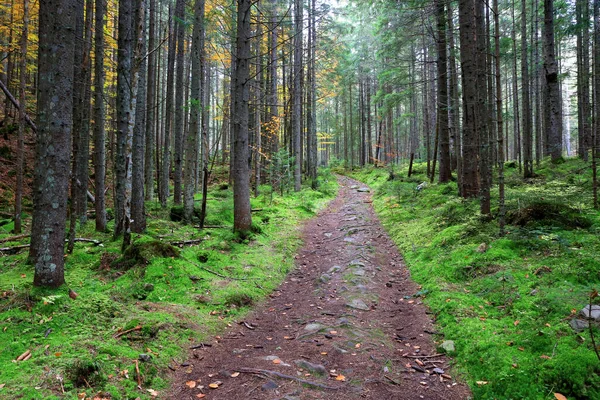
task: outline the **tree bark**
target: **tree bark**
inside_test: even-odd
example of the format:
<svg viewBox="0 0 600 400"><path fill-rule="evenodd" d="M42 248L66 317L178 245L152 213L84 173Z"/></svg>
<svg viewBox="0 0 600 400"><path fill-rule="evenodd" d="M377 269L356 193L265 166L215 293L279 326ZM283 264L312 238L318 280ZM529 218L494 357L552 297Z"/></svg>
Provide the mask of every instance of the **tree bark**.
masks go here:
<svg viewBox="0 0 600 400"><path fill-rule="evenodd" d="M74 30L76 7L75 0L47 0L40 3L39 16L38 93L38 110L36 152L36 160L33 189L34 199L31 241L29 258L35 265L34 286L60 287L64 282L64 245L69 173L69 166L73 117Z"/></svg>
<svg viewBox="0 0 600 400"><path fill-rule="evenodd" d="M439 183L447 183L451 178L450 136L448 126L448 86L446 36L446 17L444 4L446 0L436 0L437 22L437 39L438 57L437 70L438 77L437 81L438 87L438 117L437 136L439 137L440 151Z"/></svg>
<svg viewBox="0 0 600 400"><path fill-rule="evenodd" d="M233 126L233 169L234 197L234 231L244 236L250 232L252 223L250 201L250 189L248 160L249 152L248 146L249 112L248 102L249 98L249 88L250 36L251 0L238 0L236 51L236 59L233 86L234 90L234 105L232 114Z"/></svg>
<svg viewBox="0 0 600 400"><path fill-rule="evenodd" d="M20 73L19 79L20 83L19 88L19 122L17 146L17 164L16 169L17 173L16 180L15 201L14 224L14 233L19 235L22 231L22 221L21 217L22 209L22 201L24 181L24 155L25 149L24 140L27 122L25 116L26 104L27 52L27 48L29 25L29 0L23 0L23 24L20 47L20 64L19 69Z"/></svg>
<svg viewBox="0 0 600 400"><path fill-rule="evenodd" d="M106 172L105 165L106 161L105 152L105 121L104 88L105 77L104 64L104 22L106 5L104 0L95 0L96 15L95 16L95 49L94 94L94 160L95 216L96 231L105 232L107 228L107 222L105 204L105 180Z"/></svg>
<svg viewBox="0 0 600 400"><path fill-rule="evenodd" d="M560 103L560 99L558 75L558 68L555 53L553 0L544 0L544 15L543 38L544 55L545 97L545 108L544 112L546 133L547 137L546 144L546 150L554 162L562 157L562 131L561 120L562 108Z"/></svg>

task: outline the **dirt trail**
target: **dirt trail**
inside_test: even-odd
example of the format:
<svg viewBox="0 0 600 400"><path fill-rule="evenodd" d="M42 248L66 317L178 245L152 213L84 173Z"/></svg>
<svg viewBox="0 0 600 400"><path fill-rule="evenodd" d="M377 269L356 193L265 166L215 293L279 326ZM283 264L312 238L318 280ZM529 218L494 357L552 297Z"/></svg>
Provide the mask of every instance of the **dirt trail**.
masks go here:
<svg viewBox="0 0 600 400"><path fill-rule="evenodd" d="M469 399L469 388L453 379L446 356L427 357L437 354L431 336L433 328L426 308L415 295L419 289L412 281L395 246L383 229L371 206L371 195L361 183L345 177L339 177L340 191L338 197L303 229L304 245L297 256L296 267L281 286L260 306L239 325L232 326L220 339L211 341L212 346L193 350L187 362L174 373L170 399L197 399L202 392L206 399L283 399L287 400L334 399ZM198 382L196 387L190 389L185 383L191 380ZM222 382L217 389L209 389L209 383Z"/></svg>

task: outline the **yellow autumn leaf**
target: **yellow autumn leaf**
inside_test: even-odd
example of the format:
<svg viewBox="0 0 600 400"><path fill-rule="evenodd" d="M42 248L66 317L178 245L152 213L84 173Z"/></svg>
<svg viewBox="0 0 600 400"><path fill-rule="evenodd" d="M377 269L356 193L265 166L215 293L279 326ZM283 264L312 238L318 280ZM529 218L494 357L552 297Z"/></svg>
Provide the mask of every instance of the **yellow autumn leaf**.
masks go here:
<svg viewBox="0 0 600 400"><path fill-rule="evenodd" d="M340 374L341 375L336 376L335 380L338 381L346 382L344 381L346 381L346 377L345 376Z"/></svg>
<svg viewBox="0 0 600 400"><path fill-rule="evenodd" d="M558 400L567 400L567 397L559 393L554 393L555 398Z"/></svg>
<svg viewBox="0 0 600 400"><path fill-rule="evenodd" d="M190 387L188 388L192 388L196 387L196 381L191 380L186 382L186 386Z"/></svg>
<svg viewBox="0 0 600 400"><path fill-rule="evenodd" d="M236 377L240 375L240 372L235 372L231 374L231 377L235 378Z"/></svg>

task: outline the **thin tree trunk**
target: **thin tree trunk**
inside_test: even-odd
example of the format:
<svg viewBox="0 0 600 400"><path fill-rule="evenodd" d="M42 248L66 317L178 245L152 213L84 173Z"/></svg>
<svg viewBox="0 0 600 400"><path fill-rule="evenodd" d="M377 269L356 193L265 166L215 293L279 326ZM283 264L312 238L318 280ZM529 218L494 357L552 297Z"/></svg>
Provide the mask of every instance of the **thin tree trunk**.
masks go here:
<svg viewBox="0 0 600 400"><path fill-rule="evenodd" d="M174 204L179 205L182 201L182 195L181 191L182 183L183 134L184 128L184 38L186 25L185 20L184 0L177 0L176 3L175 13L176 35L175 39L177 47L176 54L175 112L174 113L174 144L173 148L174 164L173 185L174 183Z"/></svg>
<svg viewBox="0 0 600 400"><path fill-rule="evenodd" d="M146 104L147 108L145 134L145 153L144 168L145 190L145 200L150 201L154 200L154 178L155 148L158 144L155 140L155 117L157 113L155 102L156 102L156 81L155 52L153 51L156 45L156 39L155 41L156 32L155 28L156 0L149 0L148 45L149 52L147 62L147 95Z"/></svg>
<svg viewBox="0 0 600 400"><path fill-rule="evenodd" d="M527 19L526 0L522 0L521 17L521 65L522 87L522 112L523 120L522 126L523 148L523 170L525 179L533 177L533 146L532 123L530 100L530 91L528 55L527 34Z"/></svg>
<svg viewBox="0 0 600 400"><path fill-rule="evenodd" d="M105 165L106 161L105 150L105 121L104 88L105 77L104 64L104 22L106 5L104 0L95 0L96 15L95 16L95 52L94 91L94 177L95 201L94 205L95 209L95 224L96 231L103 232L107 230L107 222L105 204L105 184L106 170Z"/></svg>
<svg viewBox="0 0 600 400"><path fill-rule="evenodd" d="M24 181L24 154L25 150L24 141L27 123L25 118L26 112L26 96L27 48L29 24L29 0L23 0L23 24L20 47L20 54L19 79L20 83L19 88L19 122L17 148L17 161L16 172L17 170L16 182L17 186L15 192L14 233L19 235L22 231L22 221L21 217L22 209L22 201Z"/></svg>
<svg viewBox="0 0 600 400"><path fill-rule="evenodd" d="M545 92L545 126L547 138L546 145L546 150L554 162L562 157L562 131L561 120L562 108L560 103L560 99L558 75L558 67L555 55L554 24L553 0L544 0L544 17L543 36L544 58Z"/></svg>
<svg viewBox="0 0 600 400"><path fill-rule="evenodd" d="M438 112L436 136L439 138L440 148L440 159L439 182L444 183L448 182L451 178L450 134L448 127L448 87L446 37L446 17L444 4L446 0L436 0L437 18L437 38L438 60L438 74L437 78L438 88Z"/></svg>

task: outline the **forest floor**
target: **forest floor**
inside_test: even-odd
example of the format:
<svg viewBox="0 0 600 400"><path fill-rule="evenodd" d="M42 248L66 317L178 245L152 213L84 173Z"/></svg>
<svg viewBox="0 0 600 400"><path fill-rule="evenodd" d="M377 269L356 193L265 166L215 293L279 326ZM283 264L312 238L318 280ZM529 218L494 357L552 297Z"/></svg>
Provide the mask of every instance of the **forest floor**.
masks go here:
<svg viewBox="0 0 600 400"><path fill-rule="evenodd" d="M336 199L324 210L305 224L303 231L304 243L296 257L296 267L268 299L242 321L232 325L222 334L190 351L188 359L173 373L173 385L168 398L175 399L199 398L216 399L250 398L255 399L465 399L470 397L469 388L454 377L450 368L452 360L440 352L432 337L435 333L430 313L420 300L420 287L413 282L395 245L383 229L373 210L370 191L362 184L347 177L339 177L340 190Z"/></svg>

